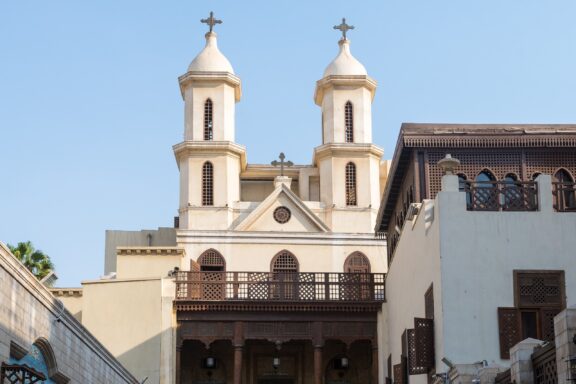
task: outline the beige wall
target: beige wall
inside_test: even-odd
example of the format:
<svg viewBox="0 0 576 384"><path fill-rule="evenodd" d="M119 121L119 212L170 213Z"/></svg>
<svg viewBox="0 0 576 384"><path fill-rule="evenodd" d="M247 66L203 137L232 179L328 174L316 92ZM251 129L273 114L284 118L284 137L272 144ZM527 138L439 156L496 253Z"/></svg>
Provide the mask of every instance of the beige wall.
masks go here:
<svg viewBox="0 0 576 384"><path fill-rule="evenodd" d="M323 143L341 143L345 142L345 105L348 100L353 104L353 117L354 143L371 143L372 139L371 105L372 99L371 91L364 87L365 86L338 86L330 87L325 90L324 97L322 102L323 124Z"/></svg>
<svg viewBox="0 0 576 384"><path fill-rule="evenodd" d="M174 253L166 254L157 254L155 249L151 249L149 253L143 252L141 253L136 251L140 249L134 249L133 253L119 252L117 259L117 279L148 278L159 278L166 277L168 272L181 265L183 254L177 254L175 249ZM123 248L124 252L129 249Z"/></svg>
<svg viewBox="0 0 576 384"><path fill-rule="evenodd" d="M173 348L173 324L170 316L165 316L172 313L171 303L173 299L174 291L172 280L150 279L113 280L88 281L83 283L84 296L83 305L83 323L124 365L141 379L148 376L148 383L170 383L173 378L170 372L163 364L172 364L171 359L162 358L162 350ZM173 295L167 300L163 300L164 295ZM170 283L171 289L163 286Z"/></svg>

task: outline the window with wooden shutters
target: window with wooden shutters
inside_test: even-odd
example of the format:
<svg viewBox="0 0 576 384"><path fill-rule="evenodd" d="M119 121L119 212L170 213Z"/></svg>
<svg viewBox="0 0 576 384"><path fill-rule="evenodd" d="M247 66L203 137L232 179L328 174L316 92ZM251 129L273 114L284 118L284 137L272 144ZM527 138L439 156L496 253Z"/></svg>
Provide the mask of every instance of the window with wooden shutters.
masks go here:
<svg viewBox="0 0 576 384"><path fill-rule="evenodd" d="M209 141L213 140L213 104L211 99L207 99L204 105L204 140Z"/></svg>
<svg viewBox="0 0 576 384"><path fill-rule="evenodd" d="M353 106L352 104L349 100L345 105L345 142L348 143L353 143L354 141L353 122Z"/></svg>
<svg viewBox="0 0 576 384"><path fill-rule="evenodd" d="M549 341L554 340L554 326L553 321L554 317L565 308L565 294L564 271L514 271L514 286L515 308L498 308L498 314L501 358L509 360L509 349L517 343L529 337Z"/></svg>
<svg viewBox="0 0 576 384"><path fill-rule="evenodd" d="M356 167L354 163L350 162L346 166L345 172L346 204L348 206L357 206L356 180Z"/></svg>
<svg viewBox="0 0 576 384"><path fill-rule="evenodd" d="M202 206L211 206L214 204L213 195L213 166L211 162L205 162L202 169Z"/></svg>
<svg viewBox="0 0 576 384"><path fill-rule="evenodd" d="M420 373L426 373L435 366L434 331L434 320L427 318L414 318L414 332L415 354L414 362Z"/></svg>

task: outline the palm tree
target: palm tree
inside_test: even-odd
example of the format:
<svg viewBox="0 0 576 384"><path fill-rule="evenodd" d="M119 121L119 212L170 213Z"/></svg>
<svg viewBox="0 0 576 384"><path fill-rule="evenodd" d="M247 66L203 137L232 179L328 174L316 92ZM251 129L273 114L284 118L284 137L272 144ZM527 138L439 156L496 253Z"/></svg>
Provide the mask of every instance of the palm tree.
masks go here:
<svg viewBox="0 0 576 384"><path fill-rule="evenodd" d="M40 250L36 250L30 241L26 242L19 242L16 247L8 244L8 247L14 256L21 261L24 266L35 275L38 280L40 280L50 273L55 268L49 256L45 254Z"/></svg>

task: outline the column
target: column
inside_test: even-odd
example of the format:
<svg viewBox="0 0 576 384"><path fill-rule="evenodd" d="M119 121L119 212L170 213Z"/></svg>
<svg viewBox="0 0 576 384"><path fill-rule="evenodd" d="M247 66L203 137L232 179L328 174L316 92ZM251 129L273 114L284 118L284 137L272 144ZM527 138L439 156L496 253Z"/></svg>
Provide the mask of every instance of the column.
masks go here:
<svg viewBox="0 0 576 384"><path fill-rule="evenodd" d="M233 384L241 384L242 372L242 364L243 346L241 345L234 345L234 369Z"/></svg>
<svg viewBox="0 0 576 384"><path fill-rule="evenodd" d="M322 346L320 345L315 345L314 348L314 384L322 384Z"/></svg>
<svg viewBox="0 0 576 384"><path fill-rule="evenodd" d="M379 379L379 374L378 349L378 345L377 343L374 339L372 342L372 369L371 376L372 382L373 384L377 384Z"/></svg>

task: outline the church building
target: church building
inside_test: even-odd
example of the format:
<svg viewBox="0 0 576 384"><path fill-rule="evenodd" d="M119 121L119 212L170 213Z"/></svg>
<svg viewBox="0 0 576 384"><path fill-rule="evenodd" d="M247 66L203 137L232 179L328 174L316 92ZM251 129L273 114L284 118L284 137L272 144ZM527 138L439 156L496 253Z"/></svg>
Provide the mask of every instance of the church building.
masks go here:
<svg viewBox="0 0 576 384"><path fill-rule="evenodd" d="M185 114L183 140L172 147L180 174L180 195L175 227L148 231L107 231L105 278L84 282L81 294L68 295L65 290L54 290L89 330L105 344L132 373L153 383L199 383L316 384L334 382L377 383L382 359L379 353L379 318L385 297L386 241L373 235L388 165L381 158L384 150L372 143L372 104L377 84L351 52L345 20L335 28L342 32L336 55L317 82L314 97L322 118L322 139L312 151L312 164L292 164L283 154L271 164L248 164L246 147L235 141L235 107L242 97L241 79L218 47L214 25L220 22L212 16L202 21L209 25L205 45L179 79Z"/></svg>

